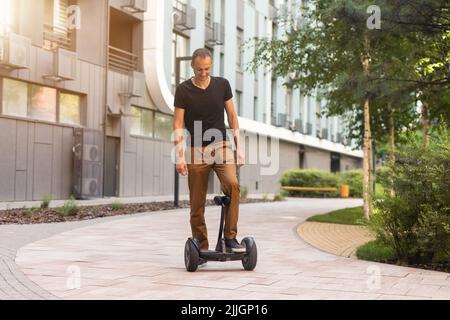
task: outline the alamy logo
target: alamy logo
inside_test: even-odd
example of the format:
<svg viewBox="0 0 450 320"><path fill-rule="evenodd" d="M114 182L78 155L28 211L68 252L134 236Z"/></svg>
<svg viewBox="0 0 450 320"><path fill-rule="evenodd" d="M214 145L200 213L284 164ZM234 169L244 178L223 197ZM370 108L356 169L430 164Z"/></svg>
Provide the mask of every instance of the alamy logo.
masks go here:
<svg viewBox="0 0 450 320"><path fill-rule="evenodd" d="M381 29L381 10L379 6L375 5L370 5L367 9L366 13L370 14L366 22L367 28L371 30L377 29Z"/></svg>

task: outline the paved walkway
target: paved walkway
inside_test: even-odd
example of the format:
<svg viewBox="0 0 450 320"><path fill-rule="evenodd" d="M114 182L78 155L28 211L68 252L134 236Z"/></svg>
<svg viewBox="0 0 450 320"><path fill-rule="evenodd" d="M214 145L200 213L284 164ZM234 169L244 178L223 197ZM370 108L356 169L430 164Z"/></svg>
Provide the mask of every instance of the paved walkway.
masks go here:
<svg viewBox="0 0 450 320"><path fill-rule="evenodd" d="M298 234L302 239L318 249L340 256L356 258L356 251L358 247L374 239L374 236L370 234L366 227L362 226L337 224L330 223L310 222L308 221L301 224L297 229Z"/></svg>
<svg viewBox="0 0 450 320"><path fill-rule="evenodd" d="M316 249L298 237L297 228L309 216L343 208L361 205L361 200L345 199L289 199L289 201L263 204L246 204L241 206L239 237L254 235L258 246L258 265L252 273L244 271L239 261L223 263L210 262L195 273L185 272L183 257L184 242L190 233L187 209L141 214L106 220L51 236L24 246L18 250L15 261L24 276L55 297L67 299L275 299L422 299L437 298L450 299L450 274L363 261L336 256ZM214 246L219 217L219 208L211 207L207 209L207 223L210 228L210 244Z"/></svg>

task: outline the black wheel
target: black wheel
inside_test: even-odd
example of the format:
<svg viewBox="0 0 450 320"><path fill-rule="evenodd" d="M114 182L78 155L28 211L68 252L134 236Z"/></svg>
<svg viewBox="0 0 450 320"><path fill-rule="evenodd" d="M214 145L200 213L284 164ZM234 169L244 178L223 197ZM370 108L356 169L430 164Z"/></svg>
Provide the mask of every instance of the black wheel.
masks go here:
<svg viewBox="0 0 450 320"><path fill-rule="evenodd" d="M256 266L257 262L257 248L256 243L254 239L250 237L247 237L242 240L241 244L246 246L246 254L242 260L242 264L245 270L250 271L254 270Z"/></svg>
<svg viewBox="0 0 450 320"><path fill-rule="evenodd" d="M197 247L194 243L195 242L192 242L197 240L188 239L186 242L185 247L184 258L185 262L186 270L190 272L194 272L197 270L199 262L199 251Z"/></svg>

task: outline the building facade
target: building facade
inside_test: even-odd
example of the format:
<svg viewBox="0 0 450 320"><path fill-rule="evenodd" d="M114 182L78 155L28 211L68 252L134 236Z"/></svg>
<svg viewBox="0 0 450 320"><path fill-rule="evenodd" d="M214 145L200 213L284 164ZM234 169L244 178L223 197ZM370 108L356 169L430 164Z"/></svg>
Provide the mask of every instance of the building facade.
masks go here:
<svg viewBox="0 0 450 320"><path fill-rule="evenodd" d="M249 164L239 170L240 183L251 192L265 193L278 192L278 179L285 169L301 167L338 171L361 167L362 153L343 144L343 125L339 118L323 119L316 116L323 104L314 97L305 96L298 90L288 90L282 84L284 79L276 79L262 67L255 73L245 71L246 63L252 59L252 50L238 50L252 36L271 36L280 32L276 21L283 6L275 1L213 0L169 1L141 0L0 0L0 197L0 201L42 200L45 195L52 194L54 199L66 199L71 195L83 198L170 195L174 193L174 166L171 160L172 145L171 136L173 117L173 94L177 79L183 81L191 76L189 62L178 58L190 56L196 48L207 47L213 52L213 75L226 77L232 86L243 137L248 141L276 140L280 151L275 172L261 176L261 170L267 163ZM220 192L219 181L211 174L209 193ZM180 177L180 194L188 194L187 179Z"/></svg>

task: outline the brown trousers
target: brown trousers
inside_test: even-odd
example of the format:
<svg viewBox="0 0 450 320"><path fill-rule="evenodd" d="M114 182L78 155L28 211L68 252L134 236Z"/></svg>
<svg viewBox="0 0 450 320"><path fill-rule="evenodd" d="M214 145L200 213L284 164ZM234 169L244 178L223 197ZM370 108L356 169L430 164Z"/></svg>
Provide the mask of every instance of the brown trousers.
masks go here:
<svg viewBox="0 0 450 320"><path fill-rule="evenodd" d="M212 168L220 180L222 192L232 198L225 218L224 233L225 238L230 239L236 238L237 232L237 226L239 211L240 188L236 173L236 163L230 142L218 142L205 147L195 147L187 148L186 155L188 160L188 182L190 193L190 221L193 237L199 241L202 250L208 250L209 247L207 229L204 215L209 173Z"/></svg>

